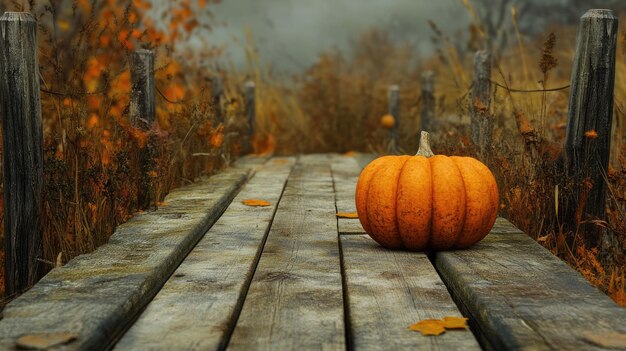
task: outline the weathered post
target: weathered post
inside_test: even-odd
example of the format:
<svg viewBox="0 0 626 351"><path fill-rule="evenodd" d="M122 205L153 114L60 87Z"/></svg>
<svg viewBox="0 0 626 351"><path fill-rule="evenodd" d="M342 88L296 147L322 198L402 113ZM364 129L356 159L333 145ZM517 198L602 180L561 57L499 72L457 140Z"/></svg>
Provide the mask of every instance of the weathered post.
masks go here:
<svg viewBox="0 0 626 351"><path fill-rule="evenodd" d="M34 283L37 278L39 265L37 259L41 255L42 235L41 215L42 211L43 167L43 144L36 32L37 28L36 22L32 15L25 13L6 12L0 19L0 102L2 117L4 188L4 244L5 266L5 294L10 295L22 291Z"/></svg>
<svg viewBox="0 0 626 351"><path fill-rule="evenodd" d="M394 124L390 130L390 144L389 151L394 153L398 151L399 145L399 133L400 111L399 86L395 85L388 86L388 114L392 116L394 120Z"/></svg>
<svg viewBox="0 0 626 351"><path fill-rule="evenodd" d="M212 98L212 102L214 110L214 113L218 121L224 122L224 117L222 109L222 100L224 93L224 88L222 78L218 75L216 75L211 78Z"/></svg>
<svg viewBox="0 0 626 351"><path fill-rule="evenodd" d="M243 139L243 153L249 153L253 152L253 140L255 133L256 102L255 82L251 81L247 81L244 86L244 93L245 111L247 119L248 124L248 128L247 135Z"/></svg>
<svg viewBox="0 0 626 351"><path fill-rule="evenodd" d="M589 219L605 219L606 184L604 178L607 173L609 160L614 95L615 61L618 31L618 19L610 10L592 9L582 16L578 30L576 50L572 72L567 131L564 151L565 171L574 187L572 195L564 201L564 218L569 221L575 221L574 226L579 226L581 221ZM594 246L598 243L599 227L594 225L586 225L584 229L586 245Z"/></svg>
<svg viewBox="0 0 626 351"><path fill-rule="evenodd" d="M132 85L130 107L130 120L132 125L137 128L147 131L151 129L155 122L156 101L154 75L154 55L151 50L139 49L132 53L130 62L131 80ZM138 156L141 167L141 175L138 186L138 203L140 207L149 207L156 202L154 191L152 174L155 167L156 146L151 134L149 135L148 142L145 147L138 151Z"/></svg>
<svg viewBox="0 0 626 351"><path fill-rule="evenodd" d="M474 62L474 76L471 96L472 100L471 112L471 139L473 143L479 147L480 152L482 156L492 141L493 123L493 119L490 114L491 94L491 70L492 66L491 53L487 51L479 51L475 53Z"/></svg>
<svg viewBox="0 0 626 351"><path fill-rule="evenodd" d="M131 122L135 127L147 130L151 127L155 120L155 94L154 71L154 55L151 50L139 49L132 53L130 64L132 87L130 106L130 118Z"/></svg>
<svg viewBox="0 0 626 351"><path fill-rule="evenodd" d="M431 132L433 132L436 107L435 90L435 73L429 70L422 73L421 78L421 115L421 126L420 130Z"/></svg>

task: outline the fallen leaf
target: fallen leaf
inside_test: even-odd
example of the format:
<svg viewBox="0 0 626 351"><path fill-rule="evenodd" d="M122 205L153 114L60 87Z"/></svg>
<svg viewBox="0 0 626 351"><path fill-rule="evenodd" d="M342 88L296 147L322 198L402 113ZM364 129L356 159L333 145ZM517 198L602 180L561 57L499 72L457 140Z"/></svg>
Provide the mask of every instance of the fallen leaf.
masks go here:
<svg viewBox="0 0 626 351"><path fill-rule="evenodd" d="M409 326L409 329L414 331L421 332L425 336L435 336L443 334L446 331L442 321L437 319L426 319Z"/></svg>
<svg viewBox="0 0 626 351"><path fill-rule="evenodd" d="M583 333L584 340L589 342L600 347L605 348L621 349L626 348L626 334L613 332L600 332L602 333L592 332L588 331Z"/></svg>
<svg viewBox="0 0 626 351"><path fill-rule="evenodd" d="M443 326L447 329L467 329L467 322L468 318L462 317L444 317L442 320Z"/></svg>
<svg viewBox="0 0 626 351"><path fill-rule="evenodd" d="M24 335L17 339L16 344L17 348L36 350L46 350L52 347L69 343L74 340L77 339L78 335L71 333L44 333L40 334L34 334Z"/></svg>
<svg viewBox="0 0 626 351"><path fill-rule="evenodd" d="M356 156L357 153L356 152L351 150L352 151L348 151L343 154L344 157L352 157Z"/></svg>
<svg viewBox="0 0 626 351"><path fill-rule="evenodd" d="M358 219L358 214L355 212L339 212L335 214L337 218L345 218L354 219Z"/></svg>
<svg viewBox="0 0 626 351"><path fill-rule="evenodd" d="M243 204L248 206L255 207L262 207L271 206L271 203L267 201L258 199L247 199L242 201Z"/></svg>
<svg viewBox="0 0 626 351"><path fill-rule="evenodd" d="M594 139L598 137L598 133L594 130L589 130L584 133L585 137L589 139Z"/></svg>

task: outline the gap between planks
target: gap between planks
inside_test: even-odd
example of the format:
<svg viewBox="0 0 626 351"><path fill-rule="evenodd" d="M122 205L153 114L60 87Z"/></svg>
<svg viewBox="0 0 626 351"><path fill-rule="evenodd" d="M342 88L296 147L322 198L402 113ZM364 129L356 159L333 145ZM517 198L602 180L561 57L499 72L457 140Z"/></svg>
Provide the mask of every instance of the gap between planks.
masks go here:
<svg viewBox="0 0 626 351"><path fill-rule="evenodd" d="M260 349L275 349L280 350L305 349L345 350L342 286L336 230L335 201L328 155L305 155L300 157L290 176L260 259L228 348L237 350Z"/></svg>
<svg viewBox="0 0 626 351"><path fill-rule="evenodd" d="M134 325L116 346L116 350L130 350L139 349L162 350L184 349L189 350L224 349L227 345L239 315L271 226L288 178L294 164L295 158L274 158L258 168L254 177L250 179L220 218L199 242L170 278ZM264 199L272 204L267 207L249 207L242 204L244 199Z"/></svg>
<svg viewBox="0 0 626 351"><path fill-rule="evenodd" d="M173 190L165 199L170 205L135 217L119 227L107 243L92 253L78 256L62 267L54 269L31 289L7 305L3 311L4 317L0 322L0 349L13 349L18 337L25 334L50 333L59 332L77 334L77 340L63 346L64 350L88 350L108 348L124 331L161 287L182 260L219 216L246 181L258 162L258 158L244 158L237 161L234 166L207 179L191 185Z"/></svg>
<svg viewBox="0 0 626 351"><path fill-rule="evenodd" d="M447 316L462 316L444 284L425 253L387 250L381 247L366 235L340 235L340 223L345 219L337 218L337 231L340 249L347 349L370 350L405 349L434 350L480 350L480 346L471 331L449 331L437 337L425 337L406 328L422 319L439 318ZM362 167L353 158L334 158L331 166L335 191L337 212L350 212L350 206L354 207L354 193L358 176Z"/></svg>

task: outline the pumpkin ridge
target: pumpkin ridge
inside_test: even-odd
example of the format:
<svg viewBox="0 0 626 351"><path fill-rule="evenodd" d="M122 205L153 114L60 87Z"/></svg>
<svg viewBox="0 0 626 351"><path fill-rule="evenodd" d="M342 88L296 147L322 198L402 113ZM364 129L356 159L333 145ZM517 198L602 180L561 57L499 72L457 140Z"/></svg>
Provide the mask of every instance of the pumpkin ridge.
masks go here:
<svg viewBox="0 0 626 351"><path fill-rule="evenodd" d="M367 214L370 227L371 233L368 233L370 237L383 246L394 249L402 248L397 244L403 245L400 240L391 240L397 243L388 243L390 236L387 235L388 231L383 230L381 232L380 223L376 218L380 218L374 210L370 210L373 206L366 206ZM373 194L372 187L377 183L377 179L383 177L379 174L388 169L389 165L384 163L373 172L368 185L368 191L366 203L376 203L372 200L378 200L374 197L373 199L371 197L379 194ZM393 200L394 206L396 198L394 194ZM383 156L386 157L396 157L394 156ZM393 239L398 239L394 235ZM397 223L394 219L394 222L397 226ZM382 245L381 241L386 243ZM394 216L395 214L395 208L394 210Z"/></svg>
<svg viewBox="0 0 626 351"><path fill-rule="evenodd" d="M465 208L462 228L461 232L460 232L451 248L455 248L461 240L463 236L462 235L465 229L466 221L468 214L468 189L465 183L465 178L457 162L457 158L458 159L462 161L462 157L451 157L454 163L461 173L461 178L465 192L466 200L464 203L465 204ZM470 163L470 167L474 168L472 163L471 165Z"/></svg>
<svg viewBox="0 0 626 351"><path fill-rule="evenodd" d="M440 234L433 235L435 215L436 215L434 208L431 217L431 223L434 223L431 227L431 231L428 243L428 247L432 248L436 251L447 250L453 247L453 245L446 247L437 247L433 242L434 238L440 235ZM450 159L452 165L453 163L461 179L460 185L461 184L463 189L462 193L464 197L466 193L466 188L463 179L461 171L456 163L449 157L441 155L437 155L437 156L429 158L431 162L435 161L437 157L442 157L446 159ZM459 240L460 235L463 230L467 207L466 201L462 201L463 205L462 207L463 213L463 217L461 221L460 229L454 238L455 242ZM433 184L432 190L433 188L432 200L433 198L433 207L435 207L435 186L434 173L430 172L433 174L432 180ZM433 166L430 162L431 170L432 172Z"/></svg>
<svg viewBox="0 0 626 351"><path fill-rule="evenodd" d="M369 186L370 187L372 178L378 169L380 169L385 161L383 158L378 158L368 165L361 173L359 177L359 182L357 182L357 189L356 193L358 194L360 188L365 193L361 196L355 195L355 200L357 208L357 213L360 212L359 217L359 221L367 233L371 230L371 226L369 222L368 214L367 210L368 206ZM369 176L367 180L363 176L362 178L363 173L367 172L370 167L374 169L371 176ZM363 201L357 201L359 197L365 200ZM358 210L361 204L363 207L361 211Z"/></svg>
<svg viewBox="0 0 626 351"><path fill-rule="evenodd" d="M396 187L394 203L395 203L395 220L397 231L398 236L403 247L406 248L408 247L403 239L400 229L398 210L398 191L400 183L401 176L407 163L410 158L410 155L409 157L405 157L405 159L400 168L400 171L396 180Z"/></svg>

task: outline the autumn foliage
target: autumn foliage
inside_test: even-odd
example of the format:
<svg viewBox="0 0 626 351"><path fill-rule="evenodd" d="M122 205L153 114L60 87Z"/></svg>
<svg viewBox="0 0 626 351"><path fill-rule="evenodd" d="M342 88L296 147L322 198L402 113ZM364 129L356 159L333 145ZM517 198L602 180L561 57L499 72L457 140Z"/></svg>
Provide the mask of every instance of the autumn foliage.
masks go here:
<svg viewBox="0 0 626 351"><path fill-rule="evenodd" d="M44 211L44 250L40 260L45 271L106 242L117 226L139 211L150 210L158 206L170 189L193 181L203 175L211 174L230 162L231 158L240 153L240 136L247 129L240 89L244 77L211 67L201 67L198 62L185 60L186 51L177 49L177 45L186 41L200 25L207 27L210 23L200 24L193 12L209 11L206 1L172 1L166 9L158 10L147 0L104 0L44 1L34 0L24 6L21 1L10 5L10 10L32 12L38 23L39 58L42 90L41 98L44 133L44 164L45 188ZM137 48L153 49L156 57L157 121L155 125L132 125L128 118L131 83L129 56ZM221 49L208 46L202 53L206 58L219 57ZM138 189L148 189L147 194L140 194Z"/></svg>
<svg viewBox="0 0 626 351"><path fill-rule="evenodd" d="M256 81L256 126L252 143L257 153L345 152L358 151L385 154L389 140L388 122L381 125L381 117L387 114L387 87L392 84L400 86L400 116L393 121L400 127L400 152L415 154L420 123L420 76L426 69L435 71L435 94L434 151L439 154L479 157L469 138L470 93L474 50L485 47L488 40L484 25L466 1L466 8L473 14L467 43L455 43L431 22L435 54L426 58L418 56L412 44L397 41L383 30L375 28L360 35L347 50L336 49L321 53L317 61L292 80L277 76L272 67L261 64L251 32L245 40L248 64L241 73L234 65L225 69L215 62L224 49L204 43L189 50L183 45L198 31L211 29L210 4L218 0L151 2L147 0L34 0L12 2L9 9L31 11L38 20L45 150L44 251L40 262L48 269L105 243L116 227L137 212L157 207L169 190L219 169L240 153L242 137L247 127L241 90L246 79ZM569 90L565 88L547 92L515 93L505 89L540 90L569 85L576 27L560 26L539 37L526 37L517 33L515 42L505 47L494 47L493 92L489 113L495 121L494 144L481 158L494 172L500 191L500 213L579 271L621 304L626 306L626 139L626 32L618 52L615 109L606 221L593 222L610 232L611 247L585 247L581 234L565 227L558 217L558 190L556 186L562 176L557 166L565 135ZM130 87L129 54L137 48L150 48L156 52L157 124L149 128L133 126L127 121ZM136 189L147 186L151 190L149 198L142 198ZM586 138L597 138L596 131L587 131Z"/></svg>

